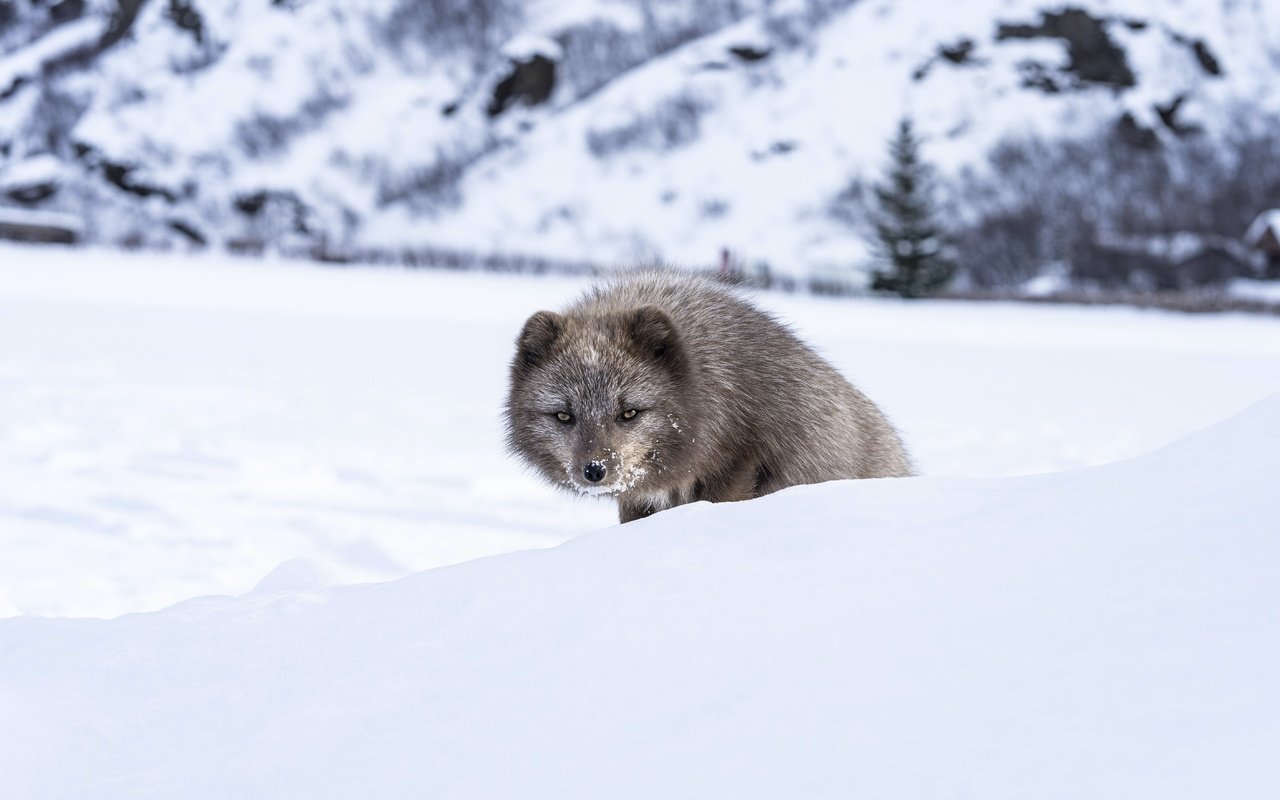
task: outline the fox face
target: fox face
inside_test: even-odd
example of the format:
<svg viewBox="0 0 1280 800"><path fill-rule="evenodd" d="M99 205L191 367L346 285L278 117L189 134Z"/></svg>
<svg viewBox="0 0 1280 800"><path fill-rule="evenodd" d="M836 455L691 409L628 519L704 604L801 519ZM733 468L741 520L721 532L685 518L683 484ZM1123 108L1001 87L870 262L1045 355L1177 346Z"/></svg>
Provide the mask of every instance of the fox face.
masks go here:
<svg viewBox="0 0 1280 800"><path fill-rule="evenodd" d="M512 366L507 418L509 446L551 482L582 494L605 495L658 491L680 479L681 458L694 441L684 412L689 368L680 335L669 316L655 306L581 317L539 311L528 320L519 336Z"/></svg>

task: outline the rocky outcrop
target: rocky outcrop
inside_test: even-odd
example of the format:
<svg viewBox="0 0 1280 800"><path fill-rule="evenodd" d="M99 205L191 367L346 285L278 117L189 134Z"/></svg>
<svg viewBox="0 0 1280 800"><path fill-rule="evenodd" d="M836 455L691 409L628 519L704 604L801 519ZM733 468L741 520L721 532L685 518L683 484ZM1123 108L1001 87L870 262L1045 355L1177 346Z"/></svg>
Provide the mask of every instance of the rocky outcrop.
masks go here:
<svg viewBox="0 0 1280 800"><path fill-rule="evenodd" d="M1107 30L1107 19L1093 16L1083 9L1070 7L1059 12L1043 11L1040 22L1028 23L1000 23L996 33L997 41L1013 39L1060 39L1067 44L1068 63L1062 71L1067 80L1053 85L1059 88L1079 88L1091 85L1102 85L1122 90L1135 86L1136 79L1128 63L1125 51L1113 41Z"/></svg>

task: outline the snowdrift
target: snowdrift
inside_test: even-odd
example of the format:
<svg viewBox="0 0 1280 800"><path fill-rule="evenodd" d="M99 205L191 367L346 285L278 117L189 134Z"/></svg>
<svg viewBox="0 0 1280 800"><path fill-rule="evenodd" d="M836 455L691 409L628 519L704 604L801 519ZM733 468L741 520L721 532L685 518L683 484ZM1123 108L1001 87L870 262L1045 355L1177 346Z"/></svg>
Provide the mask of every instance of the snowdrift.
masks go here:
<svg viewBox="0 0 1280 800"><path fill-rule="evenodd" d="M269 592L193 600L162 611L103 621L18 618L0 624L0 797L1011 797L1274 797L1280 788L1280 580L1280 524L1273 487L1280 464L1280 395L1187 440L1142 458L1098 468L1014 480L914 479L805 486L741 505L691 505L542 551L512 554L422 573L396 582L310 592Z"/></svg>

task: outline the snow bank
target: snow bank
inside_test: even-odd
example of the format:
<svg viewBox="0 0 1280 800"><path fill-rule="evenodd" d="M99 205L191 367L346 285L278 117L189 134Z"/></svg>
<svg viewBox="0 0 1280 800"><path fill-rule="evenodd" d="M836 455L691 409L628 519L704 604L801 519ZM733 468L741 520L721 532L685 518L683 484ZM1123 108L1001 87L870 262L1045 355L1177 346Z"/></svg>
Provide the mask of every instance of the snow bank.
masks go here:
<svg viewBox="0 0 1280 800"><path fill-rule="evenodd" d="M548 550L495 557L379 585L193 600L163 611L106 621L19 619L0 622L0 793L7 797L892 797L896 798L1273 797L1280 788L1280 617L1280 528L1274 504L1274 477L1280 469L1279 395L1218 426L1147 457L1100 468L1015 480L922 479L836 483L795 489L745 504L687 506Z"/></svg>
<svg viewBox="0 0 1280 800"><path fill-rule="evenodd" d="M35 210L11 206L0 206L0 225L54 228L65 230L78 234L82 229L83 225L81 220L74 215L55 212Z"/></svg>
<svg viewBox="0 0 1280 800"><path fill-rule="evenodd" d="M1270 232L1280 240L1280 209L1272 209L1263 212L1252 222L1245 235L1245 241L1252 246L1258 246L1267 232Z"/></svg>
<svg viewBox="0 0 1280 800"><path fill-rule="evenodd" d="M56 29L15 52L4 54L0 59L0 94L11 90L17 81L33 79L47 63L76 51L90 47L98 42L103 34L101 21L91 17L77 20Z"/></svg>

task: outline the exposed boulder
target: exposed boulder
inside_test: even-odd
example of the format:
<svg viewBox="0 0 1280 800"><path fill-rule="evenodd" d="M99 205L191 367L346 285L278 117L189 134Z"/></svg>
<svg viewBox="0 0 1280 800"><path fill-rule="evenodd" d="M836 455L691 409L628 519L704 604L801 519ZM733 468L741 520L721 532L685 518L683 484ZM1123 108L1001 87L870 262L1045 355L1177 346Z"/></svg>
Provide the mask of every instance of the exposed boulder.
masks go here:
<svg viewBox="0 0 1280 800"><path fill-rule="evenodd" d="M521 35L509 41L501 50L508 63L506 74L494 89L486 111L490 117L495 117L518 103L528 106L536 106L549 100L555 88L557 75L557 65L563 58L563 49L558 43L545 37L532 35Z"/></svg>
<svg viewBox="0 0 1280 800"><path fill-rule="evenodd" d="M1172 37L1174 41L1188 48L1202 70L1211 77L1222 77L1223 71L1220 62L1216 55L1202 38L1194 38L1178 33L1173 33Z"/></svg>
<svg viewBox="0 0 1280 800"><path fill-rule="evenodd" d="M760 61L769 57L772 52L771 48L748 45L736 45L728 48L729 52L736 57L741 60L748 63Z"/></svg>
<svg viewBox="0 0 1280 800"><path fill-rule="evenodd" d="M1157 104L1153 107L1158 117L1168 130L1178 136L1184 136L1202 133L1204 128L1195 124L1182 121L1179 117L1179 112L1187 98L1187 94L1179 94L1167 104Z"/></svg>
<svg viewBox="0 0 1280 800"><path fill-rule="evenodd" d="M52 154L42 154L0 170L0 194L8 200L24 206L35 206L51 198L59 192L62 176L61 162Z"/></svg>
<svg viewBox="0 0 1280 800"><path fill-rule="evenodd" d="M1137 81L1128 63L1125 51L1113 41L1107 31L1105 19L1092 16L1084 9L1069 7L1059 12L1043 11L1039 23L1002 23L997 27L996 40L1055 38L1067 43L1068 62L1064 70L1071 75L1081 88L1090 85L1102 85L1122 89L1133 87Z"/></svg>
<svg viewBox="0 0 1280 800"><path fill-rule="evenodd" d="M1159 138L1154 130L1139 123L1132 113L1124 112L1116 122L1114 130L1118 139L1126 145L1141 150L1149 150L1159 147Z"/></svg>
<svg viewBox="0 0 1280 800"><path fill-rule="evenodd" d="M556 71L556 62L541 53L535 53L526 60L513 60L507 75L495 86L491 100L486 109L489 117L495 117L518 103L530 106L535 106L545 102L551 97L555 85Z"/></svg>

